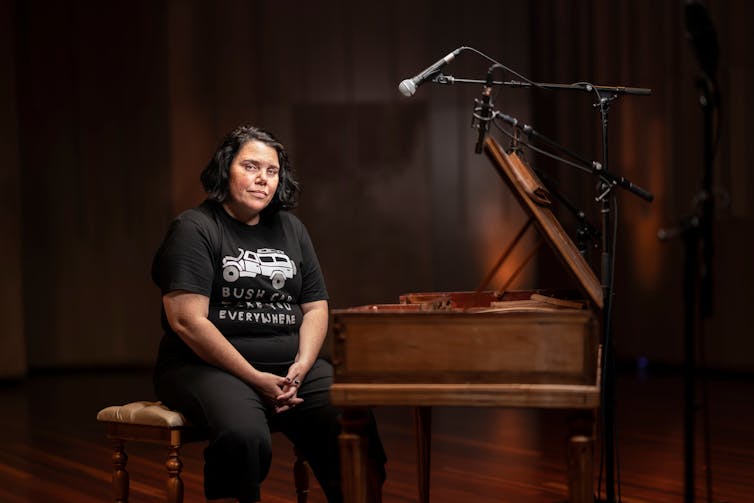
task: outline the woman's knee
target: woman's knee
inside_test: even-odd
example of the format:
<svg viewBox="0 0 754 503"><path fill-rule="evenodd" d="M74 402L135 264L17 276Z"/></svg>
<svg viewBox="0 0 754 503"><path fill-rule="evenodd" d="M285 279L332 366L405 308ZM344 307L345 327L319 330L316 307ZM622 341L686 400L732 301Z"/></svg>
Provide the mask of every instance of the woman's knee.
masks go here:
<svg viewBox="0 0 754 503"><path fill-rule="evenodd" d="M230 425L226 425L214 433L211 443L216 449L221 450L228 454L236 452L242 455L246 453L258 455L263 459L271 457L272 451L272 447L271 434L266 424L256 424L252 422L243 422Z"/></svg>

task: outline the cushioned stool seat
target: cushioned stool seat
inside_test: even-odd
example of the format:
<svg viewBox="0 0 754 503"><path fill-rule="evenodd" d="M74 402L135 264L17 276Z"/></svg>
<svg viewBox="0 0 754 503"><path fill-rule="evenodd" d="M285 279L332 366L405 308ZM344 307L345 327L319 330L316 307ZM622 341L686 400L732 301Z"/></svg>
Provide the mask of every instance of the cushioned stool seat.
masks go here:
<svg viewBox="0 0 754 503"><path fill-rule="evenodd" d="M144 442L168 446L166 468L168 473L167 488L167 502L172 503L181 503L183 499L183 484L181 477L182 463L179 456L179 451L182 445L194 441L207 440L201 430L193 426L178 412L171 410L159 402L140 401L118 406L105 407L97 415L97 420L105 424L107 428L107 437L114 441L113 466L113 484L116 503L127 503L129 495L129 475L126 469L128 457L125 451L125 443L129 441ZM293 447L296 459L294 465L294 479L298 503L306 503L309 486L307 463Z"/></svg>

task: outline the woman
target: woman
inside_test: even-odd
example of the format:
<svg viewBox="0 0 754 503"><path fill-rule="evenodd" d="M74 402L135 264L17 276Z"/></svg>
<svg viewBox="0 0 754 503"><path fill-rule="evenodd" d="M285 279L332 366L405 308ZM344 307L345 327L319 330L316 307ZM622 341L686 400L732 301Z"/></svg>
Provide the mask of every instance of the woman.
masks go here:
<svg viewBox="0 0 754 503"><path fill-rule="evenodd" d="M337 438L339 431L338 413L328 400L333 368L318 356L326 334L328 315L328 295L313 246L302 222L285 210L295 207L298 190L284 147L268 131L242 125L226 137L200 177L209 198L198 207L184 212L173 222L154 259L152 277L162 291L164 336L161 342L155 374L155 387L159 399L208 431L209 444L205 451L204 486L207 500L251 502L260 500L260 484L267 474L271 463L270 428L284 432L305 456L330 502L341 502ZM375 429L370 442L371 455L384 481L384 453Z"/></svg>

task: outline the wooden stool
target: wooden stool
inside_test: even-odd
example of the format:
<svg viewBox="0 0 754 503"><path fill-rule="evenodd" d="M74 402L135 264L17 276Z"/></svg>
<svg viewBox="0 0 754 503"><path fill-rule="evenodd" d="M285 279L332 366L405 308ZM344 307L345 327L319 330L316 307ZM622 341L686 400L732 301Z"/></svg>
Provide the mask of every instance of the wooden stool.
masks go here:
<svg viewBox="0 0 754 503"><path fill-rule="evenodd" d="M113 484L116 503L127 503L129 495L129 475L126 469L128 457L125 451L125 445L127 441L143 442L164 445L168 447L166 467L168 473L167 486L167 503L182 503L184 490L181 478L182 464L178 453L182 445L190 442L207 440L206 436L197 428L193 426L178 412L169 409L159 402L139 401L120 406L112 406L102 409L97 415L97 420L106 425L108 438L114 441L113 466ZM293 470L298 503L306 503L309 490L309 475L308 464L294 446L295 460Z"/></svg>

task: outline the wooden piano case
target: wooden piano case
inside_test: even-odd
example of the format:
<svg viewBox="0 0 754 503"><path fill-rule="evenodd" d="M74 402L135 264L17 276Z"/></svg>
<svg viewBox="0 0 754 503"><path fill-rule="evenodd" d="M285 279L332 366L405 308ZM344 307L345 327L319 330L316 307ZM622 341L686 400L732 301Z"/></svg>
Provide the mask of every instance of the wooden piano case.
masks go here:
<svg viewBox="0 0 754 503"><path fill-rule="evenodd" d="M599 324L603 296L597 278L551 212L547 192L515 154L506 154L494 140L488 137L484 150L540 233L573 276L581 292L580 298L568 299L548 291L515 291L443 292L406 294L396 303L332 310L331 327L334 343L335 382L331 393L333 403L345 409L341 442L345 502L368 502L364 441L361 432L365 407L384 405L416 406L419 464L419 500L429 501L430 406L488 406L561 408L575 410L568 456L569 499L573 502L592 502L592 457L595 411L599 406L600 373Z"/></svg>

